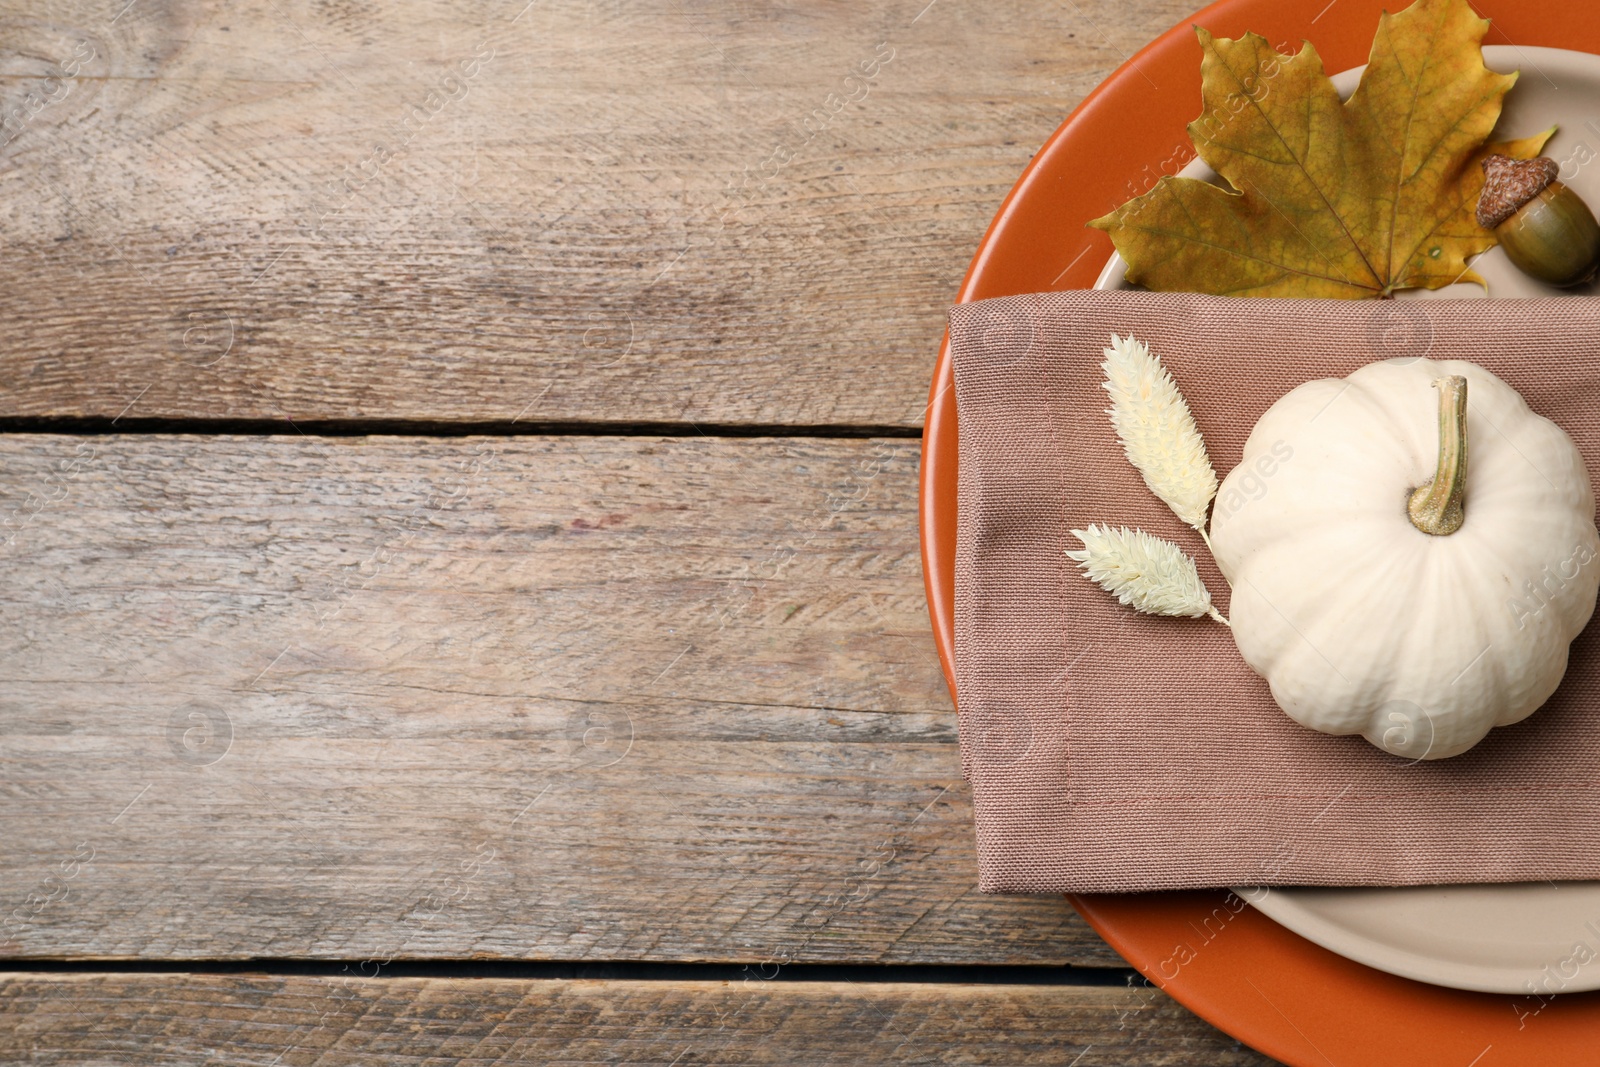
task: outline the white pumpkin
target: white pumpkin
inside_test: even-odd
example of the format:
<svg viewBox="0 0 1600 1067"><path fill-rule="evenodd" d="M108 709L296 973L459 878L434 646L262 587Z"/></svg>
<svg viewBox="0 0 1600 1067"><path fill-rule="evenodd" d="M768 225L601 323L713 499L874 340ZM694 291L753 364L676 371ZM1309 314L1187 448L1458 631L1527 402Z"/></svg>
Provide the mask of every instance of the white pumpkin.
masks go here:
<svg viewBox="0 0 1600 1067"><path fill-rule="evenodd" d="M1494 727L1522 721L1548 699L1565 673L1569 646L1591 617L1600 585L1600 543L1589 476L1577 447L1560 427L1533 412L1510 385L1465 361L1396 360L1367 365L1345 379L1310 381L1283 397L1256 423L1240 463L1221 484L1214 506L1210 538L1216 559L1232 586L1230 619L1241 656L1266 679L1280 708L1301 723L1325 734L1360 734L1387 752L1413 759L1442 759L1468 750Z"/></svg>

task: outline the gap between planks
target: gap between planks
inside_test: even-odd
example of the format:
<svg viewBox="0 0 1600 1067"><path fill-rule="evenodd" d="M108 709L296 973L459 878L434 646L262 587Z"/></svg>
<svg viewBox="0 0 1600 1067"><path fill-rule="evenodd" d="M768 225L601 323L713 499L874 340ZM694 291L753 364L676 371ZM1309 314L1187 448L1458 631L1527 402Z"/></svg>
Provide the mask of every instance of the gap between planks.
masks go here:
<svg viewBox="0 0 1600 1067"><path fill-rule="evenodd" d="M0 959L0 983L15 975L242 975L323 978L355 977L377 979L429 978L450 979L660 981L760 981L799 982L1062 986L1153 988L1132 968L1016 965L695 963L621 960L599 961L532 961L468 959L398 959L386 962L350 959L260 958L236 960L178 959L115 960Z"/></svg>
<svg viewBox="0 0 1600 1067"><path fill-rule="evenodd" d="M512 420L468 422L393 419L361 420L80 418L13 418L0 418L0 435L52 435L99 436L124 435L203 436L302 436L323 437L400 436L431 438L549 436L572 437L657 437L857 439L920 439L923 432L920 427L856 424L769 424L701 423L689 421L638 422L626 421L542 422Z"/></svg>

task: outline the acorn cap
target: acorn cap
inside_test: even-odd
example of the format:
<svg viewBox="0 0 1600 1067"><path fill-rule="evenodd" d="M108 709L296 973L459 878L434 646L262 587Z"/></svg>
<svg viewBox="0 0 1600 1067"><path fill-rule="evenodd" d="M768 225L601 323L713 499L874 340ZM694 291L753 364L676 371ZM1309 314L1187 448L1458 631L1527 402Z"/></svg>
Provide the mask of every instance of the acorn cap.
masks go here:
<svg viewBox="0 0 1600 1067"><path fill-rule="evenodd" d="M1481 165L1485 173L1485 183L1476 208L1476 220L1485 229L1494 230L1552 183L1559 175L1560 165L1554 160L1543 156L1521 162L1505 155L1494 154L1485 158Z"/></svg>

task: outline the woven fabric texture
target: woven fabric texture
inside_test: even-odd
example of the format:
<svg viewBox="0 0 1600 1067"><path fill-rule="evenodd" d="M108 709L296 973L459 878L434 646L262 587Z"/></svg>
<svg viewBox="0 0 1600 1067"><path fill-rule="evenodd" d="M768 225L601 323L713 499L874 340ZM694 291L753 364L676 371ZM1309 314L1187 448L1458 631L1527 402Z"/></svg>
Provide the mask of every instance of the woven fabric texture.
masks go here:
<svg viewBox="0 0 1600 1067"><path fill-rule="evenodd" d="M1500 376L1577 441L1592 475L1600 468L1600 299L1357 302L1229 299L1186 294L1075 291L1003 298L956 306L949 315L959 421L956 666L963 771L974 787L982 889L993 892L1124 891L1244 885L1386 885L1600 878L1600 623L1577 638L1564 684L1540 711L1453 759L1409 763L1359 738L1321 735L1290 721L1239 655L1228 630L1214 621L1139 616L1090 583L1064 554L1079 545L1069 531L1096 522L1135 526L1176 542L1198 560L1203 579L1225 614L1229 589L1201 540L1151 494L1121 452L1107 415L1099 361L1112 332L1145 340L1173 373L1193 410L1220 478L1238 462L1249 431L1274 400L1312 378L1340 377L1378 359L1469 359Z"/></svg>

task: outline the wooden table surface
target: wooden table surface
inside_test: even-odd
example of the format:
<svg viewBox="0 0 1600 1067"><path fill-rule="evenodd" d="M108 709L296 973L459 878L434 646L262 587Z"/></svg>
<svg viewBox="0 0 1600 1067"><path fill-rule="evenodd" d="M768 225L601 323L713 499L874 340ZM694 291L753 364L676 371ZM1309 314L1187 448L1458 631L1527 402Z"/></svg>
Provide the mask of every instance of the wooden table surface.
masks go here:
<svg viewBox="0 0 1600 1067"><path fill-rule="evenodd" d="M1059 898L979 895L967 788L922 594L915 508L919 433L944 312L988 220L1037 145L1131 52L1190 13L1190 0L870 0L864 3L361 0L0 1L0 598L1 1062L46 1064L969 1063L1256 1065L1268 1062L1145 985Z"/></svg>

